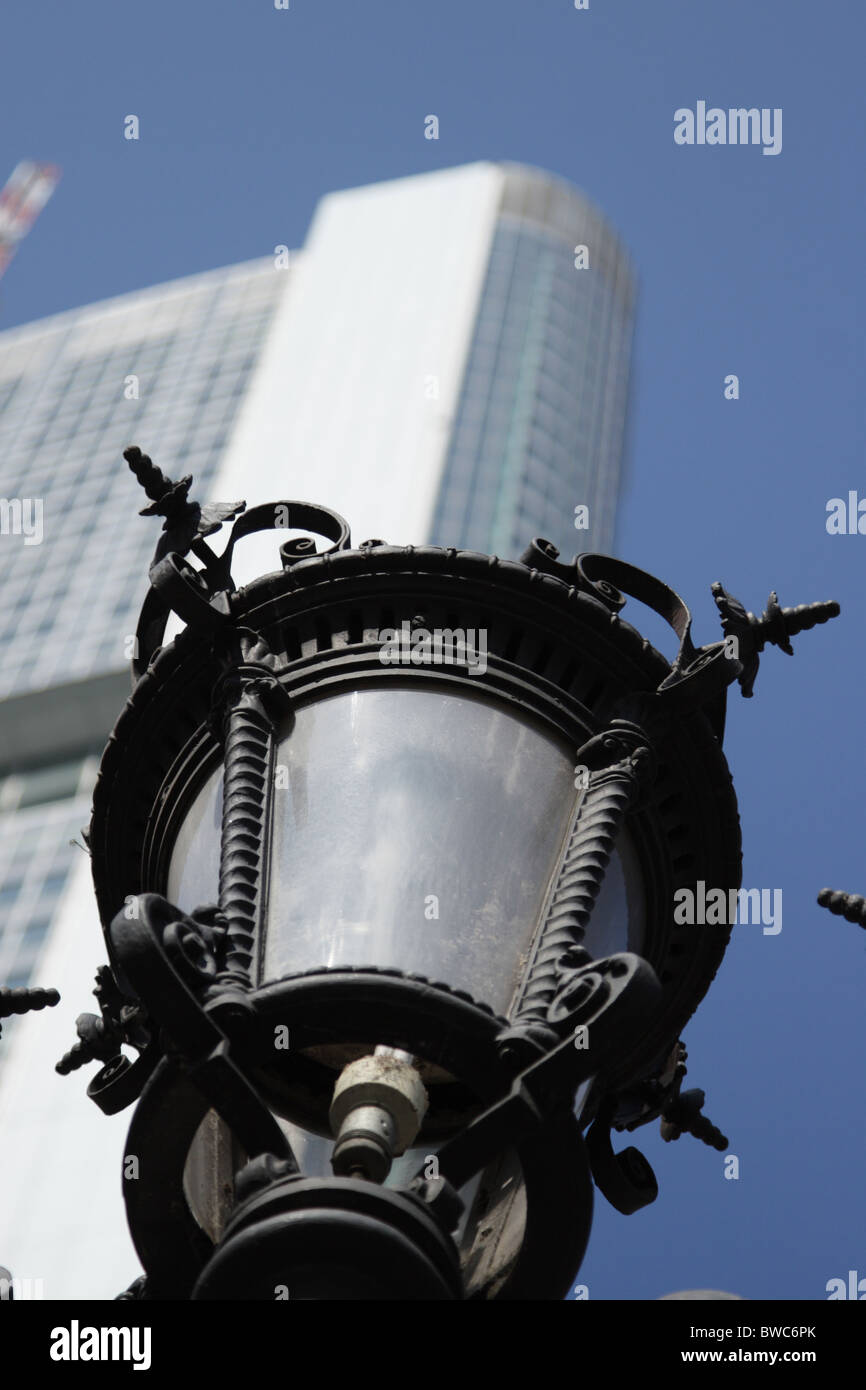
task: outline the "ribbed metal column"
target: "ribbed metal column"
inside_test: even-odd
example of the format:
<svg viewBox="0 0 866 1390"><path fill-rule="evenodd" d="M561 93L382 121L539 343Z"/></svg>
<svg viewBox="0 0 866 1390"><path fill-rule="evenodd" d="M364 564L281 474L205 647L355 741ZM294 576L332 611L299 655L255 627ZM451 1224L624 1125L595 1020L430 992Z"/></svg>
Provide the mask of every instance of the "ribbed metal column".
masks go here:
<svg viewBox="0 0 866 1390"><path fill-rule="evenodd" d="M219 883L219 908L226 925L223 964L209 992L209 997L244 994L251 989L253 962L267 888L268 846L271 817L276 721L290 709L290 700L273 673L275 661L266 644L253 634L240 634L240 661L227 672L216 695L223 708L224 770Z"/></svg>
<svg viewBox="0 0 866 1390"><path fill-rule="evenodd" d="M653 758L642 729L619 720L618 726L593 739L578 752L578 761L588 765L606 755L618 760L591 772L589 785L578 803L512 1024L543 1023L566 974L589 960L580 948L620 830L628 812L638 799Z"/></svg>

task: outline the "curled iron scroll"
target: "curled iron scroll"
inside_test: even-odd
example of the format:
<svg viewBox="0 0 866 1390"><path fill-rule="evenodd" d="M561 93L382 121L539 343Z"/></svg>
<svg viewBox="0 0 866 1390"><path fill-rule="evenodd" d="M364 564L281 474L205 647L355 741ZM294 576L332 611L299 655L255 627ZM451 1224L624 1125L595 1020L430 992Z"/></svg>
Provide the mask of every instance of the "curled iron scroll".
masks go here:
<svg viewBox="0 0 866 1390"><path fill-rule="evenodd" d="M218 557L201 540L193 547L205 563L200 570L194 569L177 550L156 556L149 572L151 584L140 612L132 658L133 681L137 681L144 673L162 643L169 615L173 610L188 624L213 632L229 620L230 612L225 596L236 588L230 572L235 543L253 534L281 529L309 531L332 542L325 550L317 553L311 542L310 548L280 549L284 565L313 554L328 554L351 547L350 525L337 513L320 505L290 500L284 500L253 507L238 518L232 527L225 550Z"/></svg>
<svg viewBox="0 0 866 1390"><path fill-rule="evenodd" d="M598 553L586 553L576 557L575 564L583 590L598 597L610 607L620 609L625 601L620 601L623 594L643 603L666 621L680 640L680 647L672 669L678 671L691 664L699 654L691 639L692 614L684 601L678 594L656 577L624 561ZM616 600L606 594L611 588L617 596Z"/></svg>
<svg viewBox="0 0 866 1390"><path fill-rule="evenodd" d="M670 709L705 707L720 742L724 732L726 688L742 673L742 662L728 655L724 641L696 649L691 636L692 614L684 600L673 590L656 577L624 561L600 554L588 553L576 557L575 563L580 589L597 597L615 612L621 609L623 593L644 604L663 618L679 638L680 645L669 674L660 684L656 693Z"/></svg>

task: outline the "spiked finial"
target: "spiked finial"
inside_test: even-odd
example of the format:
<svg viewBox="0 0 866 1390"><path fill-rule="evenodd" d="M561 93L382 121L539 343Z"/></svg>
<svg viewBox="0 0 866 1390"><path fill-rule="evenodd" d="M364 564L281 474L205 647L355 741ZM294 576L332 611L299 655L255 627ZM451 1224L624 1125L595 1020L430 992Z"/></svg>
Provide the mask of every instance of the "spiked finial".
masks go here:
<svg viewBox="0 0 866 1390"><path fill-rule="evenodd" d="M165 517L164 530L177 533L174 538L178 550L188 532L187 549L196 541L218 530L224 521L231 520L244 511L246 504L243 500L227 504L220 503L201 505L188 499L188 495L193 480L192 475L186 475L176 482L167 477L137 446L128 446L122 455L153 504L141 510L140 515L161 515Z"/></svg>
<svg viewBox="0 0 866 1390"><path fill-rule="evenodd" d="M765 609L760 618L746 611L742 603L726 591L720 582L715 582L711 587L726 638L736 641L735 655L743 668L738 678L744 698L751 697L759 666L759 655L767 643L777 646L788 654L793 654L790 637L826 622L840 613L840 605L834 601L819 602L790 608L780 608L776 591L771 592Z"/></svg>
<svg viewBox="0 0 866 1390"><path fill-rule="evenodd" d="M148 455L144 454L137 446L130 446L123 451L123 456L147 495L152 500L152 505L141 510L140 515L161 515L170 520L178 520L188 504L188 494L193 480L192 475L185 475L177 484L165 476Z"/></svg>
<svg viewBox="0 0 866 1390"><path fill-rule="evenodd" d="M754 626L759 652L767 642L779 647L788 654L794 654L789 638L823 623L839 615L840 605L834 601L825 601L781 609L775 590L769 596L767 607L758 621L749 613L749 617Z"/></svg>
<svg viewBox="0 0 866 1390"><path fill-rule="evenodd" d="M866 898L825 888L819 892L817 900L819 905L825 908L834 915L841 916L846 920L866 928Z"/></svg>
<svg viewBox="0 0 866 1390"><path fill-rule="evenodd" d="M705 1098L704 1092L699 1089L692 1089L678 1094L667 1103L662 1111L661 1124L661 1137L667 1142L678 1139L682 1133L688 1133L720 1152L724 1151L728 1146L728 1138L701 1113Z"/></svg>
<svg viewBox="0 0 866 1390"><path fill-rule="evenodd" d="M40 1011L47 1007L53 1007L61 1000L57 989L47 988L0 988L0 1020L16 1015L20 1015L33 1011Z"/></svg>

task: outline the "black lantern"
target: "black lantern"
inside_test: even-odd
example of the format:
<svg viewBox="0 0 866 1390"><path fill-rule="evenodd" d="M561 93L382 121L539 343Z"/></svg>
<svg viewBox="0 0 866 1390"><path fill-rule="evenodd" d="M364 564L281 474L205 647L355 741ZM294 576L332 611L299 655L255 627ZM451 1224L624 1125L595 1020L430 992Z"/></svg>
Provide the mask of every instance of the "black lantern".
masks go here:
<svg viewBox="0 0 866 1390"><path fill-rule="evenodd" d="M351 543L346 522L326 509L290 501L259 507L199 507L135 448L125 455L165 523L140 621L133 693L105 748L89 831L95 884L111 962L97 977L101 1016L79 1019L80 1043L59 1067L104 1061L88 1093L109 1114L137 1102L126 1147L134 1172L124 1186L130 1230L146 1274L128 1295L159 1299L385 1298L563 1298L576 1275L590 1230L593 1181L620 1211L634 1211L657 1195L653 1171L634 1147L615 1154L610 1134L660 1117L666 1138L688 1131L721 1149L727 1142L701 1113L703 1093L680 1089L685 1069L680 1032L714 978L731 924L683 925L674 920L675 893L701 881L727 893L740 887L740 840L735 798L722 748L726 690L735 679L749 695L762 648L833 616L836 604L782 611L774 596L759 620L715 585L725 639L696 649L687 606L665 584L621 561L587 554L566 566L547 542L534 540L519 563L448 549ZM282 569L237 590L230 574L235 543L257 531L279 527L316 533L281 547ZM662 615L680 639L673 666L619 616L628 594ZM159 647L170 612L187 625L171 645ZM203 538L234 521L221 556Z"/></svg>

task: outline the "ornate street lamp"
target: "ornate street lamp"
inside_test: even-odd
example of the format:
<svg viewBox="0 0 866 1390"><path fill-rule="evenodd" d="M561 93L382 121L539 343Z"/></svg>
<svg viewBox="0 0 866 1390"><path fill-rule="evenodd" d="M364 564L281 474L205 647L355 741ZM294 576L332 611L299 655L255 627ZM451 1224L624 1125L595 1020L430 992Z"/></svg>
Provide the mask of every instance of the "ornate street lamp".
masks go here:
<svg viewBox="0 0 866 1390"><path fill-rule="evenodd" d="M256 507L200 507L188 500L190 477L173 484L136 448L124 455L164 522L138 630L134 689L102 756L89 837L96 891L111 963L97 975L101 1016L79 1019L79 1043L58 1067L66 1072L94 1057L105 1063L87 1093L109 1114L136 1102L126 1149L124 1189L130 1230L146 1274L127 1295L154 1299L393 1298L563 1298L577 1274L590 1229L593 1181L620 1211L632 1212L656 1197L655 1176L636 1148L614 1153L610 1134L660 1118L666 1139L687 1131L720 1149L728 1142L701 1113L703 1092L681 1090L685 1053L678 1037L721 963L731 924L689 926L674 919L675 892L701 881L727 893L740 887L740 839L734 791L721 747L727 687L736 679L749 695L762 649L839 612L835 604L781 610L774 595L760 620L715 585L725 639L697 649L686 604L662 582L619 560L589 554L566 566L549 543L536 539L517 563L450 549L351 543L347 523L327 509L291 501ZM282 569L237 589L230 571L237 541L279 527L316 533L280 546ZM628 594L669 622L681 644L672 666L619 616ZM231 520L226 548L217 556L204 538ZM160 647L170 613L186 625L173 643Z"/></svg>

